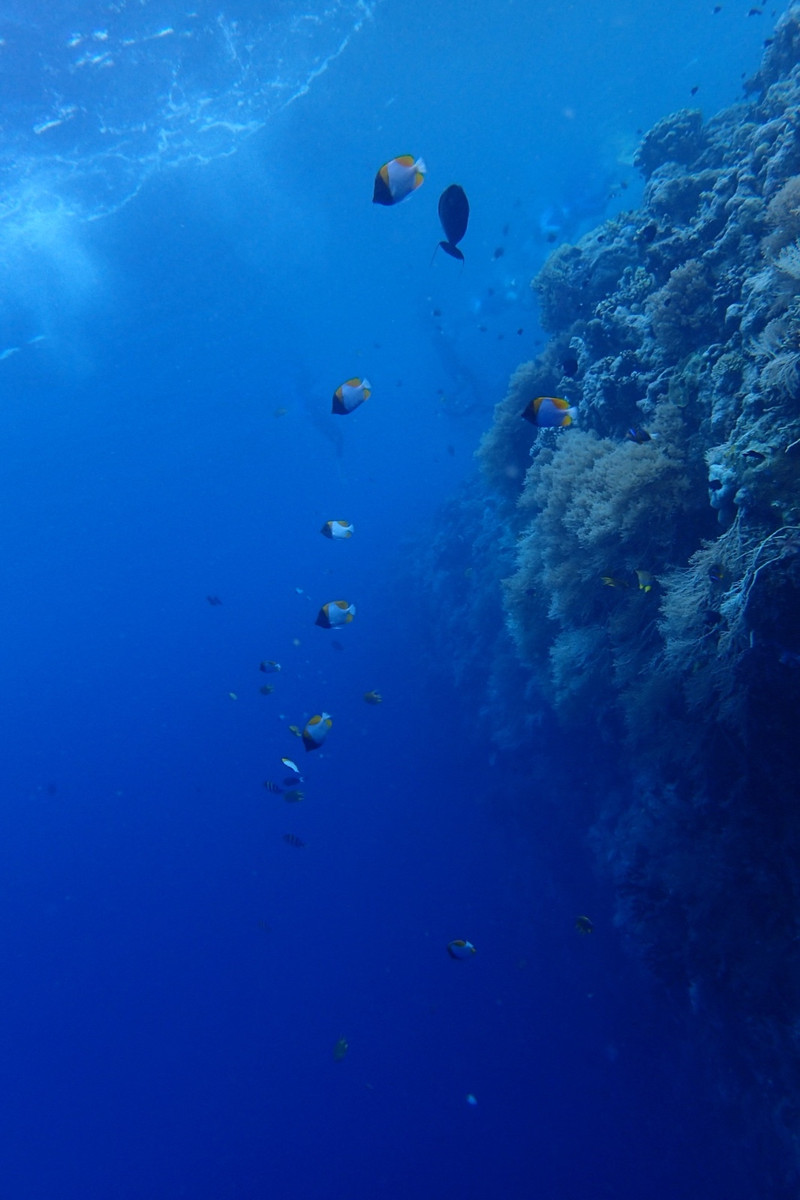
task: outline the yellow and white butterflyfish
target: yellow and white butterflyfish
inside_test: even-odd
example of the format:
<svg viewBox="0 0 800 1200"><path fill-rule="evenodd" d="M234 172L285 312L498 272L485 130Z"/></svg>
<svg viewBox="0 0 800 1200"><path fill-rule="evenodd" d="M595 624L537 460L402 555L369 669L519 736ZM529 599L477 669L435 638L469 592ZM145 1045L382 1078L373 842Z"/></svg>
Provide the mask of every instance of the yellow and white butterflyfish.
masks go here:
<svg viewBox="0 0 800 1200"><path fill-rule="evenodd" d="M354 532L354 527L352 523L342 520L329 520L322 526L321 533L328 538L337 540L350 538Z"/></svg>
<svg viewBox="0 0 800 1200"><path fill-rule="evenodd" d="M525 419L541 428L550 427L568 426L577 418L578 410L565 399L559 397L539 396L529 402L521 415Z"/></svg>
<svg viewBox="0 0 800 1200"><path fill-rule="evenodd" d="M314 623L324 628L332 628L349 623L353 620L356 610L354 605L344 600L335 600L327 603L322 606Z"/></svg>
<svg viewBox="0 0 800 1200"><path fill-rule="evenodd" d="M372 393L370 381L365 378L353 377L338 387L333 394L332 403L332 413L339 415L346 415L352 412L370 397Z"/></svg>
<svg viewBox="0 0 800 1200"><path fill-rule="evenodd" d="M376 174L374 185L373 203L389 206L396 205L421 186L427 170L423 158L414 159L413 155L404 155L395 158L384 164Z"/></svg>
<svg viewBox="0 0 800 1200"><path fill-rule="evenodd" d="M473 944L466 940L462 939L454 939L447 946L448 953L453 959L465 960L470 958L476 953L476 949Z"/></svg>
<svg viewBox="0 0 800 1200"><path fill-rule="evenodd" d="M302 733L302 740L306 750L310 751L319 748L324 741L332 725L330 714L325 712L312 716L306 725Z"/></svg>

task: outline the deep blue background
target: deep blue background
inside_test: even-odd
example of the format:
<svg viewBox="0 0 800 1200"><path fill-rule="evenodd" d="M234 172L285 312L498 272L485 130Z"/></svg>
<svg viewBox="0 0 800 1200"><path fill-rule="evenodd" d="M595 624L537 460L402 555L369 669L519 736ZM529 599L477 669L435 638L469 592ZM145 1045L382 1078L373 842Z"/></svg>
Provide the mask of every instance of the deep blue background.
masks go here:
<svg viewBox="0 0 800 1200"><path fill-rule="evenodd" d="M0 823L2 942L0 1191L14 1200L164 1197L459 1198L752 1198L758 1164L669 1006L625 957L587 850L562 815L526 827L518 794L509 806L489 748L468 737L457 694L430 695L409 575L438 506L472 470L472 453L512 370L540 340L526 285L547 252L548 221L567 236L636 199L639 185L630 163L640 130L697 94L707 115L734 99L770 27L743 5L596 3L382 2L369 18L358 4L316 27L319 51L302 42L299 6L239 6L225 16L259 35L247 60L220 54L215 11L198 8L197 28L172 5L21 7L2 6L6 143L3 177L0 361L0 626L3 631L3 799ZM191 122L180 129L189 151L159 155L152 129L176 127L163 81L172 70L194 103L210 94L231 120L226 140L211 144ZM306 800L291 807L261 784L280 775L279 756L304 753L287 728L324 708L335 721L325 749L304 759ZM473 202L464 267L431 253L437 240L436 197L455 179ZM422 153L430 171L422 191L394 210L370 204L373 174L389 156ZM90 76L65 47L71 31L109 30L116 56ZM370 377L374 397L346 421L329 416L331 391L353 373ZM156 66L124 57L165 27L185 28L192 64L180 74L177 36L161 38ZM313 626L319 604L341 596L357 603L357 621L334 634ZM268 47L280 43L288 94L270 99ZM353 541L334 545L318 535L323 520L353 520ZM261 658L283 663L273 696L259 695ZM454 936L477 944L474 961L452 963L444 949ZM82 113L40 133L58 98ZM592 912L595 934L582 939L572 929L578 912ZM324 71L313 73L361 19L364 24ZM116 120L112 134L91 119L101 109ZM361 695L375 687L386 701L371 709ZM331 1052L342 1035L351 1047L342 1063Z"/></svg>

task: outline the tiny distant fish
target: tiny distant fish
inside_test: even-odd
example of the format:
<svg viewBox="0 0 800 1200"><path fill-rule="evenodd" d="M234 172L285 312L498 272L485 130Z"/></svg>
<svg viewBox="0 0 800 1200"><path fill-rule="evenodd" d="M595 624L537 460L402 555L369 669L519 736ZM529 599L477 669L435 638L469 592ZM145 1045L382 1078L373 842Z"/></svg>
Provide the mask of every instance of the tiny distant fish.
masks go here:
<svg viewBox="0 0 800 1200"><path fill-rule="evenodd" d="M644 444L652 440L651 435L643 427L631 426L626 432L625 436L627 440L639 445Z"/></svg>
<svg viewBox="0 0 800 1200"><path fill-rule="evenodd" d="M469 217L469 203L463 188L457 184L452 184L442 192L438 204L438 215L447 239L437 244L450 256L463 262L465 258L458 245L466 233Z"/></svg>
<svg viewBox="0 0 800 1200"><path fill-rule="evenodd" d="M266 780L263 784L264 788L268 791L275 794L282 794L282 787L271 780Z"/></svg>
<svg viewBox="0 0 800 1200"><path fill-rule="evenodd" d="M622 589L627 589L630 585L626 580L610 575L605 575L600 578L603 584L608 587Z"/></svg>
<svg viewBox="0 0 800 1200"><path fill-rule="evenodd" d="M383 165L376 174L374 183L373 202L386 206L392 206L399 203L422 185L427 170L423 158L414 159L412 155L404 155L393 159Z"/></svg>
<svg viewBox="0 0 800 1200"><path fill-rule="evenodd" d="M316 625L329 629L349 623L353 620L356 611L354 605L344 600L339 600L326 603L321 608L315 621Z"/></svg>
<svg viewBox="0 0 800 1200"><path fill-rule="evenodd" d="M725 573L722 567L714 563L708 570L708 576L711 581L715 583L721 583L725 577Z"/></svg>
<svg viewBox="0 0 800 1200"><path fill-rule="evenodd" d="M504 246L499 246L494 249L492 256L492 259L495 261L504 256L505 250Z"/></svg>
<svg viewBox="0 0 800 1200"><path fill-rule="evenodd" d="M333 395L332 404L332 412L337 415L346 415L352 412L369 398L372 394L370 382L366 379L353 377L338 387Z"/></svg>
<svg viewBox="0 0 800 1200"><path fill-rule="evenodd" d="M302 778L299 769L292 759L286 757L282 757L281 762L285 769L292 773L292 782L302 782ZM289 728L297 730L298 734L300 732L297 726Z"/></svg>
<svg viewBox="0 0 800 1200"><path fill-rule="evenodd" d="M349 1048L348 1042L344 1037L340 1037L334 1045L332 1053L335 1061L340 1062L343 1060L346 1055Z"/></svg>
<svg viewBox="0 0 800 1200"><path fill-rule="evenodd" d="M290 733L297 737L301 737L302 733L300 727L295 724L288 725L288 728Z"/></svg>
<svg viewBox="0 0 800 1200"><path fill-rule="evenodd" d="M640 590L646 593L651 591L654 584L655 580L652 574L645 570L636 570L635 573L637 577L639 590Z"/></svg>
<svg viewBox="0 0 800 1200"><path fill-rule="evenodd" d="M332 720L329 713L324 712L311 717L303 730L302 738L306 751L310 751L319 748L327 736L332 726Z"/></svg>
<svg viewBox="0 0 800 1200"><path fill-rule="evenodd" d="M465 960L470 958L476 953L476 949L472 943L463 939L456 939L447 944L447 951L451 958L461 960Z"/></svg>
<svg viewBox="0 0 800 1200"><path fill-rule="evenodd" d="M264 695L268 695L273 694L275 690L274 686L266 684L260 687L259 690L260 694Z"/></svg>
<svg viewBox="0 0 800 1200"><path fill-rule="evenodd" d="M525 419L541 428L550 427L569 426L577 416L578 410L566 400L558 397L540 396L530 401L521 415Z"/></svg>
<svg viewBox="0 0 800 1200"><path fill-rule="evenodd" d="M348 539L354 534L354 526L349 522L342 520L331 520L326 522L321 529L321 533L325 536L331 539Z"/></svg>
<svg viewBox="0 0 800 1200"><path fill-rule="evenodd" d="M296 803L301 802L304 798L304 793L302 790L294 789L290 789L283 793L284 800L288 803Z"/></svg>
<svg viewBox="0 0 800 1200"><path fill-rule="evenodd" d="M587 935L593 931L593 923L589 917L585 915L579 915L575 921L575 930L582 935Z"/></svg>
<svg viewBox="0 0 800 1200"><path fill-rule="evenodd" d="M207 595L206 598L209 605L214 606L220 606L222 602L218 595Z"/></svg>
<svg viewBox="0 0 800 1200"><path fill-rule="evenodd" d="M282 406L275 409L273 413L273 417L279 418L287 414L289 410L285 407Z"/></svg>
<svg viewBox="0 0 800 1200"><path fill-rule="evenodd" d="M305 847L306 844L304 840L292 833L287 833L283 835L283 840L288 844L294 847L299 848Z"/></svg>
<svg viewBox="0 0 800 1200"><path fill-rule="evenodd" d="M363 699L370 705L378 705L382 703L383 699L382 695L376 691L368 691L364 693Z"/></svg>
<svg viewBox="0 0 800 1200"><path fill-rule="evenodd" d="M265 660L260 662L259 666L259 670L264 673L277 673L281 671L281 664L273 660Z"/></svg>

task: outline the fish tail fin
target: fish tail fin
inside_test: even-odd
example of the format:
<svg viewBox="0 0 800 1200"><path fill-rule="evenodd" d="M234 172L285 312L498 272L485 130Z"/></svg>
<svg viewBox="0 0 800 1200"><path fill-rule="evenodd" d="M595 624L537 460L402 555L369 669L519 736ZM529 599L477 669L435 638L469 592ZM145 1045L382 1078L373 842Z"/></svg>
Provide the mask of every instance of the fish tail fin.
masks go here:
<svg viewBox="0 0 800 1200"><path fill-rule="evenodd" d="M447 241L443 241L438 244L448 255L462 262L462 264L465 260L463 254L457 246Z"/></svg>
<svg viewBox="0 0 800 1200"><path fill-rule="evenodd" d="M414 165L415 171L420 175L424 176L427 171L425 160L420 156L416 161Z"/></svg>

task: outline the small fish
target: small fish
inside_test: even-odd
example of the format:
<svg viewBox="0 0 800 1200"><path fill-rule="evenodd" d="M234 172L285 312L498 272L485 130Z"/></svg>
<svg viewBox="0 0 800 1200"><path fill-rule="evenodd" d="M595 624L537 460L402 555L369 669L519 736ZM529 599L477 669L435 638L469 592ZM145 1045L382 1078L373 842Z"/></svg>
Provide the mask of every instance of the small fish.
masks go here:
<svg viewBox="0 0 800 1200"><path fill-rule="evenodd" d="M332 726L332 719L328 713L324 712L311 717L302 733L302 740L306 751L312 751L320 747L327 736Z"/></svg>
<svg viewBox="0 0 800 1200"><path fill-rule="evenodd" d="M289 410L285 407L279 407L274 410L273 415L276 419L286 415Z"/></svg>
<svg viewBox="0 0 800 1200"><path fill-rule="evenodd" d="M541 428L550 427L569 426L577 416L578 410L565 399L556 397L540 396L530 401L521 415L525 419Z"/></svg>
<svg viewBox="0 0 800 1200"><path fill-rule="evenodd" d="M332 412L337 415L346 415L352 412L372 395L371 385L367 379L353 377L338 387L333 395L332 404Z"/></svg>
<svg viewBox="0 0 800 1200"><path fill-rule="evenodd" d="M333 1057L336 1062L341 1062L347 1054L349 1047L347 1040L344 1037L340 1037L334 1045L332 1053Z"/></svg>
<svg viewBox="0 0 800 1200"><path fill-rule="evenodd" d="M301 848L306 845L305 841L293 833L287 833L283 835L283 840L288 844L297 848Z"/></svg>
<svg viewBox="0 0 800 1200"><path fill-rule="evenodd" d="M370 705L378 705L382 703L383 699L382 695L376 691L368 691L364 693L363 699Z"/></svg>
<svg viewBox="0 0 800 1200"><path fill-rule="evenodd" d="M636 570L635 573L637 577L639 590L640 590L646 593L651 591L655 581L654 577L650 572L643 570Z"/></svg>
<svg viewBox="0 0 800 1200"><path fill-rule="evenodd" d="M206 599L210 606L220 606L222 602L218 595L207 595Z"/></svg>
<svg viewBox="0 0 800 1200"><path fill-rule="evenodd" d="M585 915L579 915L575 921L575 930L582 935L590 934L593 930L593 923L589 917Z"/></svg>
<svg viewBox="0 0 800 1200"><path fill-rule="evenodd" d="M293 782L302 782L302 778L299 769L293 760L287 757L282 757L281 762L285 769L293 774ZM298 726L294 726L289 728L300 733Z"/></svg>
<svg viewBox="0 0 800 1200"><path fill-rule="evenodd" d="M271 793L276 794L282 794L283 788L271 780L265 780L263 784L264 788Z"/></svg>
<svg viewBox="0 0 800 1200"><path fill-rule="evenodd" d="M652 440L651 436L643 427L632 426L626 431L625 438L633 443L641 445L646 443Z"/></svg>
<svg viewBox="0 0 800 1200"><path fill-rule="evenodd" d="M328 629L343 625L351 622L356 614L355 606L344 600L337 600L324 604L318 613L315 624Z"/></svg>
<svg viewBox="0 0 800 1200"><path fill-rule="evenodd" d="M295 789L291 789L284 792L283 795L284 800L288 803L296 803L301 802L304 798L304 792L301 790Z"/></svg>
<svg viewBox="0 0 800 1200"><path fill-rule="evenodd" d="M263 695L268 695L273 694L275 690L274 686L267 684L263 684L259 689L259 693Z"/></svg>
<svg viewBox="0 0 800 1200"><path fill-rule="evenodd" d="M404 155L393 159L383 165L377 173L374 182L373 203L391 206L399 203L422 185L427 170L423 158L414 159L412 155Z"/></svg>
<svg viewBox="0 0 800 1200"><path fill-rule="evenodd" d="M470 958L476 953L476 949L472 943L463 939L456 939L447 944L447 951L451 958L461 960L465 960Z"/></svg>
<svg viewBox="0 0 800 1200"><path fill-rule="evenodd" d="M708 571L708 578L714 583L721 583L725 577L725 573L723 568L717 564L712 564Z"/></svg>
<svg viewBox="0 0 800 1200"><path fill-rule="evenodd" d="M751 7L748 13L748 16L761 15L763 14L763 8Z"/></svg>
<svg viewBox="0 0 800 1200"><path fill-rule="evenodd" d="M692 96L696 95L699 90L699 85L695 85L690 89L690 93Z"/></svg>
<svg viewBox="0 0 800 1200"><path fill-rule="evenodd" d="M450 256L463 262L465 257L458 248L458 244L463 238L466 232L469 218L469 203L463 188L457 184L452 184L442 192L438 204L438 215L447 239L439 242L437 248L441 247Z"/></svg>
<svg viewBox="0 0 800 1200"><path fill-rule="evenodd" d="M265 660L260 662L259 669L262 673L272 674L270 673L277 673L281 671L281 664L273 660Z"/></svg>
<svg viewBox="0 0 800 1200"><path fill-rule="evenodd" d="M302 732L299 726L293 724L288 726L289 732L298 737L302 737Z"/></svg>
<svg viewBox="0 0 800 1200"><path fill-rule="evenodd" d="M321 533L325 536L331 539L348 539L353 535L354 529L353 524L342 520L332 520L325 522L321 529Z"/></svg>
<svg viewBox="0 0 800 1200"><path fill-rule="evenodd" d="M767 460L767 456L761 452L754 449L748 449L743 452L742 457L752 464L757 465Z"/></svg>
<svg viewBox="0 0 800 1200"><path fill-rule="evenodd" d="M628 582L611 575L605 575L600 578L603 584L608 587L622 589L628 588L630 586Z"/></svg>
<svg viewBox="0 0 800 1200"><path fill-rule="evenodd" d="M499 259L504 256L505 250L504 246L499 246L494 249L492 256L492 259L495 261Z"/></svg>

